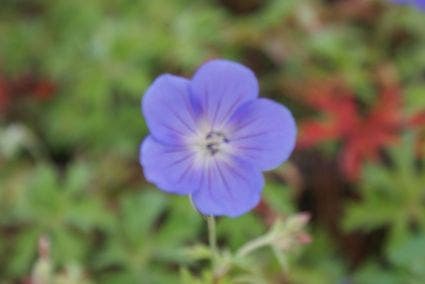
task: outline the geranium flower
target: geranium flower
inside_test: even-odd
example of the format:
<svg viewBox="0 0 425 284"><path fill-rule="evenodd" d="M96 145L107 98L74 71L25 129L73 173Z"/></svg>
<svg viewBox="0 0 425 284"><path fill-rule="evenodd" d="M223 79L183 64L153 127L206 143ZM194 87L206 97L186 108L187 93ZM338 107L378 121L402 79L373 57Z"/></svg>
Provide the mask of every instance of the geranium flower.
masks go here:
<svg viewBox="0 0 425 284"><path fill-rule="evenodd" d="M146 179L165 192L190 196L197 209L204 215L236 217L250 210L258 204L264 183L262 171L269 170L277 167L288 158L294 147L296 134L296 126L290 111L282 105L265 98L258 98L259 89L257 79L251 70L240 64L224 60L212 60L202 65L191 80L168 74L159 76L147 90L142 100L142 109L150 134L141 144L140 159Z"/></svg>
<svg viewBox="0 0 425 284"><path fill-rule="evenodd" d="M425 0L390 0L393 2L399 4L408 4L414 6L418 9L425 12Z"/></svg>

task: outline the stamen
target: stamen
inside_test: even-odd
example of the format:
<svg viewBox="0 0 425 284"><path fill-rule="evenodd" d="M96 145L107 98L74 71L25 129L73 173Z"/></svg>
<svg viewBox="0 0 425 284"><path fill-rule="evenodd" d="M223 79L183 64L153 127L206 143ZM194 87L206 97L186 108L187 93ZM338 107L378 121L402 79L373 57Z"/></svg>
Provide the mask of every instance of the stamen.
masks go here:
<svg viewBox="0 0 425 284"><path fill-rule="evenodd" d="M211 131L206 135L205 140L205 146L208 153L212 156L216 155L218 153L223 150L223 145L229 143L229 139L221 132L215 131Z"/></svg>

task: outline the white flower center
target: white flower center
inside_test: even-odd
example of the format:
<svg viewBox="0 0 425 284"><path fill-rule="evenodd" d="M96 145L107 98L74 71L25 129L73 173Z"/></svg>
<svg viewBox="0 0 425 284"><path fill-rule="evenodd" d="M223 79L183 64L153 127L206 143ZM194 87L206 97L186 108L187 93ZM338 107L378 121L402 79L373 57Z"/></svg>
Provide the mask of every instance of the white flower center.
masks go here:
<svg viewBox="0 0 425 284"><path fill-rule="evenodd" d="M226 128L214 129L209 123L205 122L198 124L197 132L187 138L186 142L189 148L195 155L194 159L195 165L200 166L207 166L215 160L225 160L229 159L230 155L235 150L233 146L230 142L229 134Z"/></svg>
<svg viewBox="0 0 425 284"><path fill-rule="evenodd" d="M205 137L205 139L204 146L206 150L210 155L210 156L214 156L215 155L224 149L229 142L228 138L226 137L224 133L217 131L210 131Z"/></svg>

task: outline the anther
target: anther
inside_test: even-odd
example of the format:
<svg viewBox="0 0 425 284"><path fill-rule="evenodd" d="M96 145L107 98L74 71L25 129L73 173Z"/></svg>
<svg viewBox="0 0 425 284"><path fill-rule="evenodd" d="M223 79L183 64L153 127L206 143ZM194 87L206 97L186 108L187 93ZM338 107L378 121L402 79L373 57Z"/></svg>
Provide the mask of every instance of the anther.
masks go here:
<svg viewBox="0 0 425 284"><path fill-rule="evenodd" d="M221 132L214 131L210 131L206 136L205 138L205 142L206 142L205 146L210 155L214 156L216 154L222 150L222 145L225 143L229 143L229 139Z"/></svg>

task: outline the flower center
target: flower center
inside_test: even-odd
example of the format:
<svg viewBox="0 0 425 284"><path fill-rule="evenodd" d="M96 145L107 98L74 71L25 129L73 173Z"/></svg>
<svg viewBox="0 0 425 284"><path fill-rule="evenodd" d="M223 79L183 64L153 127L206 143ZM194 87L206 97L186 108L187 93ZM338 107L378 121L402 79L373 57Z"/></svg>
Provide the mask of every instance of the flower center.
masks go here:
<svg viewBox="0 0 425 284"><path fill-rule="evenodd" d="M208 153L212 156L213 156L222 150L225 145L225 144L229 143L229 141L227 137L221 132L217 131L210 131L205 137L205 148Z"/></svg>

